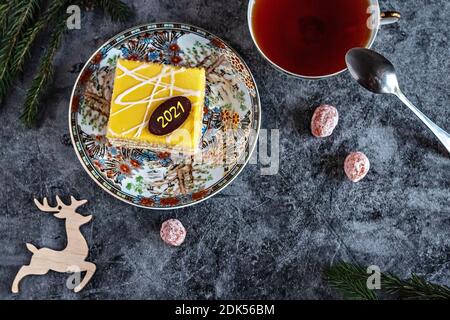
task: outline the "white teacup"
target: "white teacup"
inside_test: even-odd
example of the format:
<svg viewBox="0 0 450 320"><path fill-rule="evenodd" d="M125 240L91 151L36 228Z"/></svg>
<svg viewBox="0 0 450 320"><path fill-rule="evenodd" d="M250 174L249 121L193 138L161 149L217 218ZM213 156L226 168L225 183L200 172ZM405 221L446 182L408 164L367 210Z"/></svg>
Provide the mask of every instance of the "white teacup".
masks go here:
<svg viewBox="0 0 450 320"><path fill-rule="evenodd" d="M393 11L381 12L380 9L378 0L369 0L367 12L371 16L367 22L368 28L372 30L371 35L367 43L366 47L371 48L375 40L379 30L382 25L391 24L397 22L401 16L399 12ZM253 25L253 10L255 5L258 0L249 0L247 17L250 31L253 40L261 55L277 69L287 74L298 78L309 79L322 79L334 76L343 72L346 70L345 68L336 72L335 73L317 76L311 76L299 74L285 69L270 59L263 51L256 38Z"/></svg>

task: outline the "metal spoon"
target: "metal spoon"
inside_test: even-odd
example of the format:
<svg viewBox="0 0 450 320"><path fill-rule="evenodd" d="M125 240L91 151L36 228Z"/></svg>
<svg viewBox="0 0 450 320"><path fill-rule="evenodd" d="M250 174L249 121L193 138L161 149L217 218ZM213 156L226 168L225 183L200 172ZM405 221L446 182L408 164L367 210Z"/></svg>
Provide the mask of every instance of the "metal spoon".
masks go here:
<svg viewBox="0 0 450 320"><path fill-rule="evenodd" d="M357 82L368 90L377 94L394 94L416 114L438 138L450 153L450 135L438 126L413 105L401 91L398 82L394 67L390 61L375 51L363 48L354 48L349 51L346 56L346 62L350 73Z"/></svg>

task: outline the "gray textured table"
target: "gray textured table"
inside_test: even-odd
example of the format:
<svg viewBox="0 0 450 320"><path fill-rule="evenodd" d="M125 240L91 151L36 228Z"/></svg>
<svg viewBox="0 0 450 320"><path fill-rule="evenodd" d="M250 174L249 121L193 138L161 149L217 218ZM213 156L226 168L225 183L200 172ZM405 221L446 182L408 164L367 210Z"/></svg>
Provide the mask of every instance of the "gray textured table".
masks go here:
<svg viewBox="0 0 450 320"><path fill-rule="evenodd" d="M83 14L82 30L69 32L56 60L56 79L44 102L47 106L40 127L33 130L25 130L17 119L30 76L26 74L13 91L5 107L1 109L0 150L0 298L62 298L66 299L107 298L335 298L340 297L322 281L322 269L334 261L345 260L378 265L383 269L407 277L412 271L436 283L450 285L449 237L450 217L450 157L428 130L395 98L370 95L355 85L346 73L326 81L310 82L288 78L271 68L256 51L246 26L246 1L181 0L175 1L133 1L137 16L125 25L113 24L98 13ZM261 176L259 165L249 165L225 191L194 207L168 212L149 211L125 205L100 189L83 170L72 148L64 143L68 135L67 111L71 90L77 75L70 72L73 65L85 61L100 44L126 27L154 21L180 21L200 26L223 38L239 51L251 67L259 86L263 106L262 127L268 129L280 129L280 170L276 176ZM382 1L383 9L398 9L404 15L400 24L383 28L375 46L396 64L405 93L427 114L445 129L450 130L450 14L450 2L445 0L409 1ZM22 283L22 293L13 297L8 290L19 267L29 261L30 254L23 243L31 242L39 247L62 248L65 243L64 223L38 211L31 198L57 194L66 196L72 194L91 201L80 212L94 214L94 221L83 229L91 248L90 259L98 265L97 273L82 293L74 294L65 287L66 274L51 273L43 277L28 277ZM330 139L318 140L310 136L309 123L313 108L321 103L335 104L341 112L339 127ZM364 151L371 160L372 168L366 179L357 185L347 182L341 166L347 153L356 149ZM159 238L159 223L170 217L178 217L185 225L189 233L185 244L179 248L168 248Z"/></svg>

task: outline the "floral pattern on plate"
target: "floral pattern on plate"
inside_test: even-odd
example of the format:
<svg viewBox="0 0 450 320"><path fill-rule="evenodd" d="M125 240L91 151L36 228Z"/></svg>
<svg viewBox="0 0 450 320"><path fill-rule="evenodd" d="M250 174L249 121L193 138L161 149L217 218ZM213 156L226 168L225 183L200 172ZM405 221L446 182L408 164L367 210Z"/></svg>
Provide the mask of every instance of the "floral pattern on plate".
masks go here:
<svg viewBox="0 0 450 320"><path fill-rule="evenodd" d="M116 36L101 47L84 67L81 72L73 91L69 116L71 135L76 152L85 169L96 182L109 193L126 202L140 207L158 209L169 209L191 205L207 198L220 191L236 177L245 165L254 147L260 124L260 102L255 82L247 66L237 54L220 39L201 29L186 25L166 23L147 25L131 29ZM118 58L146 61L190 67L202 67L206 69L206 91L202 132L201 155L187 157L182 155L156 151L115 147L105 137L113 85L115 68Z"/></svg>

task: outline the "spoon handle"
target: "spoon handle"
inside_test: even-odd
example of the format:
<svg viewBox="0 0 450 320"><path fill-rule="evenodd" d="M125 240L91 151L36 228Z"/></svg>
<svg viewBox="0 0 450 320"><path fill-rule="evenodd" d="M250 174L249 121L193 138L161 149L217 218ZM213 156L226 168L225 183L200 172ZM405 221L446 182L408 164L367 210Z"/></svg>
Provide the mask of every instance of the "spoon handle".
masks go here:
<svg viewBox="0 0 450 320"><path fill-rule="evenodd" d="M436 136L442 143L450 154L450 135L438 126L419 110L413 104L399 89L395 94L398 98L412 110L427 126Z"/></svg>

